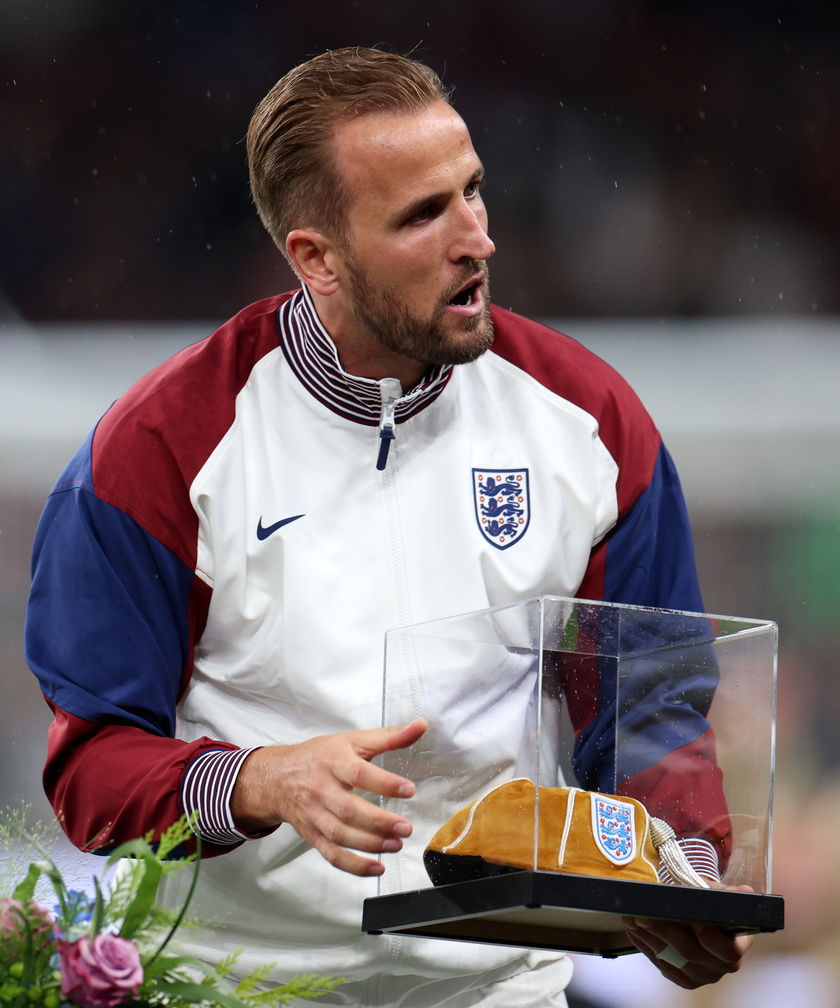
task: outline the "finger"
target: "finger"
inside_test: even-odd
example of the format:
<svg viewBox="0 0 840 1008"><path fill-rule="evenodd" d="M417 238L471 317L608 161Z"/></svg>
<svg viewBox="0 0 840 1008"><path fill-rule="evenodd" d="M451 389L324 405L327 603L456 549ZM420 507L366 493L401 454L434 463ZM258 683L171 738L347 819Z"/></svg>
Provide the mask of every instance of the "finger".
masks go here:
<svg viewBox="0 0 840 1008"><path fill-rule="evenodd" d="M415 793L416 787L412 781L360 758L335 769L335 778L348 788L355 789L389 798L411 798Z"/></svg>
<svg viewBox="0 0 840 1008"><path fill-rule="evenodd" d="M736 959L722 958L711 952L701 944L693 926L648 919L623 919L623 923L630 939L653 963L666 978L686 989L691 989L720 980L724 975L737 971L740 964L740 954Z"/></svg>
<svg viewBox="0 0 840 1008"><path fill-rule="evenodd" d="M624 920L623 923L629 939L650 961L666 979L678 986L687 989L693 989L707 982L713 982L712 976L707 980L703 978L694 979L690 974L694 972L694 966L674 950L635 925L635 921Z"/></svg>
<svg viewBox="0 0 840 1008"><path fill-rule="evenodd" d="M653 931L667 945L673 948L682 956L694 962L710 966L723 972L731 972L737 969L741 959L753 940L750 935L737 935L724 930L717 925L705 924L682 925L677 923L667 924L660 922L660 926Z"/></svg>
<svg viewBox="0 0 840 1008"><path fill-rule="evenodd" d="M299 824L298 832L309 843L332 865L342 870L361 876L379 876L386 869L381 861L360 857L357 852L366 852L375 854L394 853L402 848L402 837L411 833L411 824L406 820L397 823L397 828L401 836L391 832L386 834L357 828L339 819L323 807L316 807L307 821ZM365 800L355 798L360 806L369 805Z"/></svg>
<svg viewBox="0 0 840 1008"><path fill-rule="evenodd" d="M409 747L416 742L426 732L428 725L424 718L418 718L406 725L376 729L369 729L348 733L357 752L363 759L368 760L383 753Z"/></svg>
<svg viewBox="0 0 840 1008"><path fill-rule="evenodd" d="M739 962L753 942L753 936L749 934L734 934L712 925L696 925L695 934L700 945L711 954L724 962L733 963Z"/></svg>
<svg viewBox="0 0 840 1008"><path fill-rule="evenodd" d="M660 943L653 943L652 937L646 932L642 930L634 919L627 918L623 918L622 923L629 938L636 948L652 961L655 960L656 955Z"/></svg>
<svg viewBox="0 0 840 1008"><path fill-rule="evenodd" d="M410 835L413 827L409 820L385 809L344 788L336 788L323 793L320 813L318 804L312 807L312 819L329 838L346 846L354 846L346 838L343 831L339 836L337 831L349 828L380 840L384 837L404 838ZM365 846L361 849L373 849Z"/></svg>
<svg viewBox="0 0 840 1008"><path fill-rule="evenodd" d="M412 797L416 790L414 783L406 778L389 771L370 762L374 757L383 753L410 746L424 734L428 727L425 719L419 718L407 725L390 728L366 730L349 733L348 737L355 753L359 756L360 762L348 764L343 770L336 770L336 776L348 787L365 791L385 797L402 798Z"/></svg>
<svg viewBox="0 0 840 1008"><path fill-rule="evenodd" d="M313 843L323 837L326 845L375 854L393 853L401 849L403 841L399 836L392 834L385 834L358 828L341 821L323 810L305 827L306 839Z"/></svg>
<svg viewBox="0 0 840 1008"><path fill-rule="evenodd" d="M662 962L672 966L678 970L684 969L689 963L689 961L677 953L676 950L666 944L656 955L656 959Z"/></svg>
<svg viewBox="0 0 840 1008"><path fill-rule="evenodd" d="M689 960L708 955L696 938L692 929L684 924L647 918L637 918L632 920L632 925L638 934L643 935L656 955L665 945L675 949L680 956Z"/></svg>
<svg viewBox="0 0 840 1008"><path fill-rule="evenodd" d="M344 825L330 831L326 838L336 846L356 851L379 855L398 852L403 847L403 840L398 836L372 833Z"/></svg>
<svg viewBox="0 0 840 1008"><path fill-rule="evenodd" d="M348 873L365 877L381 875L385 867L380 860L363 857L364 853L383 853L400 841L380 835L375 837L364 831L359 831L340 822L322 807L316 807L307 818L299 821L295 827L302 839L308 843L331 865Z"/></svg>
<svg viewBox="0 0 840 1008"><path fill-rule="evenodd" d="M385 866L380 860L365 858L347 848L332 843L319 834L306 839L330 865L347 873L362 877L374 877L382 875L385 870Z"/></svg>
<svg viewBox="0 0 840 1008"><path fill-rule="evenodd" d="M644 946L645 953L660 970L664 963L681 970L689 963L717 966L713 956L701 946L690 927L680 924L643 918L634 920L631 925L625 927L637 946L641 948L641 942Z"/></svg>

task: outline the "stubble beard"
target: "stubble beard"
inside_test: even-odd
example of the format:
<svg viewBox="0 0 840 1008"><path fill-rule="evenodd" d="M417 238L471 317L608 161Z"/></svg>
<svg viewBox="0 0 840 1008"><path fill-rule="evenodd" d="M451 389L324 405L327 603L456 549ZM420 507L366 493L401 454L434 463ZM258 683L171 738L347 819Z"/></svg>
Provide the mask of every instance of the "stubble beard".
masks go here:
<svg viewBox="0 0 840 1008"><path fill-rule="evenodd" d="M353 305L356 316L385 348L406 358L430 365L456 365L469 363L479 358L490 346L493 340L493 324L490 312L489 285L484 262L475 261L465 270L461 279L444 298L430 319L423 319L411 313L391 289L373 284L362 269L352 262L346 263L353 293ZM457 331L453 332L446 327L446 305L462 284L480 271L486 274L481 286L484 302L483 312L473 318L457 319Z"/></svg>

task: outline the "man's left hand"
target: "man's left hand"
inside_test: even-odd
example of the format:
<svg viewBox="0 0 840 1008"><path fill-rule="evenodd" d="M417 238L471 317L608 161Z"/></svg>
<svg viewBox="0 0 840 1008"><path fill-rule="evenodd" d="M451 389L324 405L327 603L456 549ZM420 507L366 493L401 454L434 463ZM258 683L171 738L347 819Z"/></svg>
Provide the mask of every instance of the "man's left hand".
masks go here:
<svg viewBox="0 0 840 1008"><path fill-rule="evenodd" d="M679 986L689 990L717 982L725 975L739 970L744 956L753 941L753 935L730 933L715 925L698 923L688 924L643 918L623 918L622 923L631 941L659 970L666 978ZM741 886L730 891L753 892L749 886Z"/></svg>

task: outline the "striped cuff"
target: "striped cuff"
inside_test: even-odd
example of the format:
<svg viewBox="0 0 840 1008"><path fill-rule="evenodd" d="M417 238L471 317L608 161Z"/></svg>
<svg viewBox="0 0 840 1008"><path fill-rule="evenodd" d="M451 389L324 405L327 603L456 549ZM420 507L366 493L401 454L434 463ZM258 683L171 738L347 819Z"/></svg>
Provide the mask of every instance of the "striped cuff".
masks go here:
<svg viewBox="0 0 840 1008"><path fill-rule="evenodd" d="M679 845L691 866L698 873L719 882L721 881L716 849L712 843L705 838L697 837L678 838ZM670 871L662 865L658 871L660 881L669 884L677 884Z"/></svg>
<svg viewBox="0 0 840 1008"><path fill-rule="evenodd" d="M255 837L238 829L235 824L230 809L230 800L239 769L250 754L261 746L242 749L214 749L204 752L189 765L184 776L181 791L182 806L187 815L198 814L195 831L205 841L219 845L230 846Z"/></svg>

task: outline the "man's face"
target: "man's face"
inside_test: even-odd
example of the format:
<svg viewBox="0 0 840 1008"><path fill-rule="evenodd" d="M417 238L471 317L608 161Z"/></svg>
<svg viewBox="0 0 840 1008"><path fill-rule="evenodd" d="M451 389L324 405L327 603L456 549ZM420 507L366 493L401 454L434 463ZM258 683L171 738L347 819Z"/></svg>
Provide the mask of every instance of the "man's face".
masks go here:
<svg viewBox="0 0 840 1008"><path fill-rule="evenodd" d="M456 364L474 360L486 350L493 338L486 260L495 249L487 234L487 214L479 191L483 172L462 119L442 101L419 112L404 114L369 114L340 125L333 139L337 162L350 193L346 230L347 242L340 253L344 284L345 331L356 340L373 340L390 352L423 364Z"/></svg>

